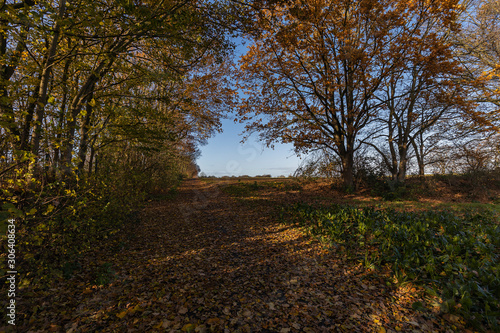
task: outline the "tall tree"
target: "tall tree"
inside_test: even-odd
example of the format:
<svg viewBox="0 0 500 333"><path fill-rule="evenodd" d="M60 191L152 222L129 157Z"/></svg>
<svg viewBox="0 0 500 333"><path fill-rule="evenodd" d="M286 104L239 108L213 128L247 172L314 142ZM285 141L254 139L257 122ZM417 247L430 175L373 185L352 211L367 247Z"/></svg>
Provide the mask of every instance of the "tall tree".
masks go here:
<svg viewBox="0 0 500 333"><path fill-rule="evenodd" d="M206 90L199 84L200 90L191 88L197 80L205 85L221 78L221 74L201 76L199 70L204 67L216 69L231 51L232 46L226 37L227 29L222 23L222 13L227 10L222 3L202 0L176 1L131 1L108 0L95 3L84 1L41 1L2 5L2 19L7 29L2 30L3 61L1 86L2 130L1 135L11 143L10 147L2 147L3 156L12 156L14 150L30 151L37 161L34 165L51 164L54 168L62 167L69 176L76 163L82 171L89 153L94 157L99 137L107 133L105 127L123 123L123 117L116 112L132 106L137 110L153 109L153 103L161 104L161 109L169 109L170 119L190 118L193 123L205 118L203 127L185 126L185 132L211 133L217 127L220 110L216 106L226 104L229 90L215 89L224 95L215 102L213 107L193 107L203 103L199 99L212 100L201 93ZM156 88L162 88L163 82L174 89L155 92ZM154 120L156 112L148 112L142 115ZM176 128L164 129L163 132L176 132ZM141 117L134 112L128 112L130 117ZM134 131L130 130L129 137L134 141ZM179 108L180 104L191 106ZM209 122L212 129L205 127Z"/></svg>
<svg viewBox="0 0 500 333"><path fill-rule="evenodd" d="M0 68L0 137L4 143L10 143L10 148L2 147L2 155L8 155L5 150L14 150L21 139L21 133L13 105L15 97L13 93L18 87L12 78L19 66L22 66L22 61L26 46L30 25L27 19L27 12L36 2L27 0L15 3L9 3L3 0L0 6L0 22L1 26L0 35L0 59L1 63Z"/></svg>
<svg viewBox="0 0 500 333"><path fill-rule="evenodd" d="M338 155L342 164L342 177L346 187L353 187L354 154L359 145L363 130L371 123L383 103L374 98L382 85L404 65L409 55L407 49L424 42L418 34L411 30L414 23L426 17L422 13L432 12L442 25L449 26L455 18L456 1L442 1L438 3L420 1L410 2L395 0L375 1L369 0L317 1L309 2L297 0L274 6L271 10L265 9L260 11L259 32L252 35L255 42L241 61L241 80L248 96L241 105L240 114L243 120L255 116L262 116L248 126L248 130L258 130L262 132L262 137L269 144L276 140L294 143L297 151L306 151L322 148L330 149Z"/></svg>
<svg viewBox="0 0 500 333"><path fill-rule="evenodd" d="M451 32L457 29L457 25L453 24L447 27L443 27L439 14L435 12L431 6L422 4L412 10L419 13L414 20L407 22L405 29L407 44L401 46L399 59L388 59L389 62L397 62L394 72L384 80L376 97L381 103L381 108L374 127L373 137L383 137L385 142L380 145L380 141L365 141L380 153L394 180L398 182L403 182L406 176L410 151L414 148L414 153L417 157L420 175L424 175L423 151L424 137L432 134L431 130L439 121L458 116L469 110L470 106L466 97L469 91L461 78L464 70L454 55Z"/></svg>
<svg viewBox="0 0 500 333"><path fill-rule="evenodd" d="M455 35L457 47L457 55L468 72L466 77L473 86L479 89L469 97L483 105L474 112L468 113L464 120L469 123L469 127L473 127L481 131L500 131L500 87L499 83L500 75L500 3L495 0L471 0L467 11L462 14L462 21L463 29Z"/></svg>

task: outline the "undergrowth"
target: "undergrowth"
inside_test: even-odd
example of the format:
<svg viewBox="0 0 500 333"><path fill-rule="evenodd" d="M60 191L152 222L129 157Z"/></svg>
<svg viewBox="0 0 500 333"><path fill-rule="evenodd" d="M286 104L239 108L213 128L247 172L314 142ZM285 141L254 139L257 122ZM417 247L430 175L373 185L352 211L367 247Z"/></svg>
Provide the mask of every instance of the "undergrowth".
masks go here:
<svg viewBox="0 0 500 333"><path fill-rule="evenodd" d="M253 195L257 192L261 190L271 189L276 190L281 192L294 191L299 191L302 189L302 185L295 182L287 182L273 181L259 182L255 181L253 182L239 182L234 184L230 184L223 187L222 191L232 196L240 197L244 197Z"/></svg>
<svg viewBox="0 0 500 333"><path fill-rule="evenodd" d="M137 191L130 195L126 192L137 190L127 184L122 186L118 184L109 185L102 182L87 182L81 181L77 184L70 184L63 182L54 182L42 188L38 188L38 192L28 193L15 202L4 197L0 212L3 222L8 217L14 217L16 226L16 266L21 278L20 288L27 285L43 287L49 284L55 279L63 278L68 279L82 268L80 262L89 250L106 242L126 225L127 217L135 210L139 209L145 197L145 192ZM3 264L0 268L0 276L4 277L6 270ZM6 226L2 223L0 230ZM6 245L2 241L2 248Z"/></svg>
<svg viewBox="0 0 500 333"><path fill-rule="evenodd" d="M344 205L336 205L328 207L316 207L304 204L298 204L288 207L283 207L280 216L282 223L298 224L309 234L346 250L371 269L389 266L399 283L409 281L424 286L430 295L441 296L441 311L462 316L468 324L478 329L487 329L500 330L500 227L494 215L487 212L458 214L446 211L400 212L389 209L360 208ZM422 308L422 304L415 304L416 309Z"/></svg>
<svg viewBox="0 0 500 333"><path fill-rule="evenodd" d="M0 253L8 253L5 233L8 219L15 218L16 240L16 268L20 278L19 287L46 288L59 279L69 279L81 270L83 260L95 247L106 246L110 251L119 250L122 245L116 247L112 240L117 233L136 227L137 221L135 214L142 207L149 193L160 193L152 190L146 175L134 174L127 177L119 177L115 174L107 173L100 177L75 178L48 181L44 179L27 181L20 179L17 184L0 186ZM152 183L165 189L167 198L175 197L180 180L171 177L162 183ZM99 284L107 284L112 275L108 274L109 267L99 269L95 282ZM5 280L7 271L6 260L0 260L0 279Z"/></svg>

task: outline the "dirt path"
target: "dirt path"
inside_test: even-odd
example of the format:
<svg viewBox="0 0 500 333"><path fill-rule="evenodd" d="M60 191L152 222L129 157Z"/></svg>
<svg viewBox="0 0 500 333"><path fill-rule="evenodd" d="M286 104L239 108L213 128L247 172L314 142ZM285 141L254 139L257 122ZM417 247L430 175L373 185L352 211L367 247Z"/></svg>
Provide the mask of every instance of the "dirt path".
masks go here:
<svg viewBox="0 0 500 333"><path fill-rule="evenodd" d="M437 321L414 316L407 290L388 289L381 280L369 274L360 267L343 263L335 253L329 252L294 228L278 224L272 213L272 204L252 205L229 197L220 190L217 184L207 184L197 180L190 180L183 183L174 199L152 202L142 211L141 221L130 234L121 250L99 260L110 262L114 278L109 285L99 287L71 281L39 301L40 308L32 311L30 323L24 322L26 331L103 332L298 332L338 332L430 331Z"/></svg>

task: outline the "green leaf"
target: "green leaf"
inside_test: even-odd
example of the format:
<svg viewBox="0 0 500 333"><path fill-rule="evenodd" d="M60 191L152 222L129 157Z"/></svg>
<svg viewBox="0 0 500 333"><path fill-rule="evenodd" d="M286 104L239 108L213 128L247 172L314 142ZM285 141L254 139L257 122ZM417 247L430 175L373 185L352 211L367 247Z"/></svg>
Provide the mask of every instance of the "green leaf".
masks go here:
<svg viewBox="0 0 500 333"><path fill-rule="evenodd" d="M42 214L44 215L47 215L53 211L55 207L53 205L49 204L46 211Z"/></svg>
<svg viewBox="0 0 500 333"><path fill-rule="evenodd" d="M3 210L15 209L16 208L15 205L11 204L13 203L7 202L3 204L2 207Z"/></svg>
<svg viewBox="0 0 500 333"><path fill-rule="evenodd" d="M425 310L425 308L421 302L419 301L412 303L412 308L417 311L421 311Z"/></svg>
<svg viewBox="0 0 500 333"><path fill-rule="evenodd" d="M7 232L8 228L8 224L7 220L1 220L0 223L0 237L5 236L5 235Z"/></svg>
<svg viewBox="0 0 500 333"><path fill-rule="evenodd" d="M0 221L3 222L7 222L8 218L9 220L10 214L8 212L4 211L0 211Z"/></svg>

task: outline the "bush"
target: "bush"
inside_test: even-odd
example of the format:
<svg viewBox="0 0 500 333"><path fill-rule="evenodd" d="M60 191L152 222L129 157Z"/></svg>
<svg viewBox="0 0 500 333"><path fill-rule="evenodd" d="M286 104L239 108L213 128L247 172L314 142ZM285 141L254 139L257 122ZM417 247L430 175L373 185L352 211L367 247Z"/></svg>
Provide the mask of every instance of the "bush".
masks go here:
<svg viewBox="0 0 500 333"><path fill-rule="evenodd" d="M409 212L399 212L392 210L376 210L372 208L357 208L348 206L316 207L300 204L290 207L284 207L280 217L283 223L296 223L302 227L310 234L332 244L341 244L372 269L382 265L389 265L399 282L410 280L426 287L430 294L440 295L442 299L441 306L442 311L461 314L471 325L478 327L484 326L494 329L499 329L500 293L500 227L494 215L487 213L468 214L461 216L445 211Z"/></svg>
<svg viewBox="0 0 500 333"><path fill-rule="evenodd" d="M101 244L113 249L112 236L128 227L128 223L135 223L130 217L132 213L140 209L148 194L174 189L168 195L175 195L175 186L179 181L182 170L171 165L153 163L158 159L159 154L153 155L155 159L149 164L144 154L131 151L126 162L117 152L119 158L115 158L111 155L102 159L98 173L48 176L40 171L31 176L26 168L18 171L19 177L9 176L0 188L0 224L2 253L6 253L5 230L7 218L16 217L16 244L17 268L21 274L21 283L28 283L43 287L58 278L69 278L81 268L80 260L94 248ZM0 276L4 276L6 271L4 259L0 268Z"/></svg>
<svg viewBox="0 0 500 333"><path fill-rule="evenodd" d="M12 212L17 212L16 225L16 234L18 270L25 273L21 277L25 284L35 282L40 286L55 278L69 278L81 267L79 261L86 252L109 238L123 227L128 215L133 211L139 208L144 198L144 192L132 192L138 188L135 184L116 183L112 184L95 181L81 181L71 185L62 181L46 184L44 189L37 193L44 199L40 204L36 202L37 196L28 196L19 202L13 203L3 199L2 210L12 216ZM5 249L1 251L6 254Z"/></svg>

